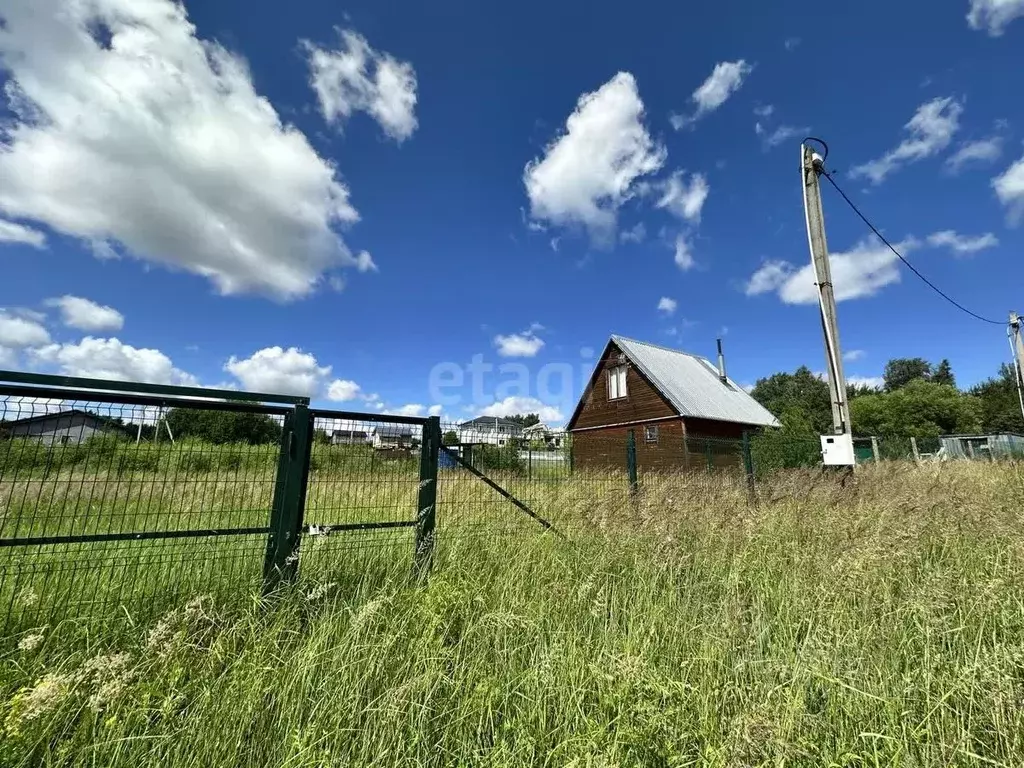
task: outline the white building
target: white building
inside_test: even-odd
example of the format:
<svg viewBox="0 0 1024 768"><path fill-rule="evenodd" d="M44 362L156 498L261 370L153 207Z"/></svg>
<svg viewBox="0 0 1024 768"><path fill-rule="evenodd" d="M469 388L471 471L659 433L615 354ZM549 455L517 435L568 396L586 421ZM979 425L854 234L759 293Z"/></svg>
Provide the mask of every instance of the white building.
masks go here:
<svg viewBox="0 0 1024 768"><path fill-rule="evenodd" d="M486 416L473 419L459 425L457 435L461 444L484 444L500 446L504 446L511 440L522 439L524 430L517 422L501 417Z"/></svg>
<svg viewBox="0 0 1024 768"><path fill-rule="evenodd" d="M543 442L548 448L553 450L562 448L565 443L565 430L560 428L552 428L542 422L523 429L523 438L530 443Z"/></svg>

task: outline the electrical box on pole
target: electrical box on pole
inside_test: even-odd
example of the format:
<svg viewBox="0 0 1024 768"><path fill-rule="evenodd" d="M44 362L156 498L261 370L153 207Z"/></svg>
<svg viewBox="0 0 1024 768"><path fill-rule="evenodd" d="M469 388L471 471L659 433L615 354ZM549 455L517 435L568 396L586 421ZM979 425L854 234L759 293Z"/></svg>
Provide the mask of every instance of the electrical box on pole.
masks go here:
<svg viewBox="0 0 1024 768"><path fill-rule="evenodd" d="M824 158L804 143L801 147L801 169L803 197L809 245L819 297L819 306L826 353L826 367L833 420L833 435L822 437L822 455L825 465L853 467L854 457L845 375L843 370L838 328L835 297L826 239L819 178L824 169Z"/></svg>

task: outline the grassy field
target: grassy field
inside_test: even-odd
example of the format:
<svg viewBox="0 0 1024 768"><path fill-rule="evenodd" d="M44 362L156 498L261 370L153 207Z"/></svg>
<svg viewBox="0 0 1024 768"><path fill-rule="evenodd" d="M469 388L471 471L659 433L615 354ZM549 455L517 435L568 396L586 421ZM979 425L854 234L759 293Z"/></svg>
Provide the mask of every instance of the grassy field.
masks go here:
<svg viewBox="0 0 1024 768"><path fill-rule="evenodd" d="M1024 471L1019 464L963 464L922 467L894 464L866 467L844 488L817 474L795 472L760 484L758 505L750 505L742 480L703 475L645 479L640 499L628 502L619 478L577 477L562 483L523 483L520 491L569 533L568 540L541 534L465 475L441 477L438 558L428 585L410 586L411 538L361 545L335 537L304 542L302 583L267 603L242 578L230 593L205 588L221 581L193 576L216 556L178 551L145 596L103 622L54 618L42 626L22 626L0 649L0 765L338 766L395 765L747 766L1024 765ZM156 502L157 485L87 507L60 505L65 510L180 508L203 514L266 498L221 479L200 504L182 483ZM406 487L393 482L364 491L324 476L309 497L313 514L364 512L384 499L404 510ZM29 477L11 480L3 498L34 498Z"/></svg>

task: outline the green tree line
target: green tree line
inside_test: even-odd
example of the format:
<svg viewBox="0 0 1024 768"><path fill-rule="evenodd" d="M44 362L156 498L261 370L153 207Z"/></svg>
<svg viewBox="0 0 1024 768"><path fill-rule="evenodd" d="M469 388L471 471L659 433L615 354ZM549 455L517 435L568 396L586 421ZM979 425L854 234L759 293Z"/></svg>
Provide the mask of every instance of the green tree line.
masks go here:
<svg viewBox="0 0 1024 768"><path fill-rule="evenodd" d="M966 390L959 389L948 359L933 365L922 358L895 358L886 364L881 387L859 385L847 387L854 436L901 436L934 437L946 434L995 433L1024 433L1024 424L1018 394L1015 369L1005 363L996 375ZM785 433L794 437L813 437L831 432L832 420L829 390L826 381L804 366L791 373L780 373L758 380L751 395L780 419Z"/></svg>

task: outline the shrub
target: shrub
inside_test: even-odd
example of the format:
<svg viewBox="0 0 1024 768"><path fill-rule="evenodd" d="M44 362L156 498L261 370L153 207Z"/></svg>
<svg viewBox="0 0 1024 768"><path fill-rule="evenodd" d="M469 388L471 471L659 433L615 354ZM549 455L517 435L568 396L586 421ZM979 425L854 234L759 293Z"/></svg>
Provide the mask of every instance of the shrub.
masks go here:
<svg viewBox="0 0 1024 768"><path fill-rule="evenodd" d="M473 464L480 469L504 470L517 472L523 470L523 462L520 456L518 446L511 441L503 446L481 445L473 448Z"/></svg>
<svg viewBox="0 0 1024 768"><path fill-rule="evenodd" d="M177 461L177 469L182 472L208 472L212 470L214 465L213 458L210 454L206 452L190 450L179 455Z"/></svg>

